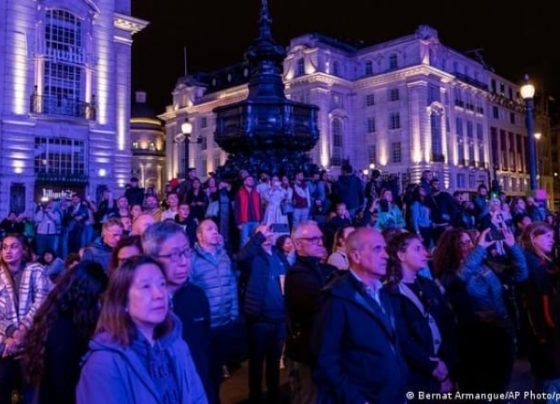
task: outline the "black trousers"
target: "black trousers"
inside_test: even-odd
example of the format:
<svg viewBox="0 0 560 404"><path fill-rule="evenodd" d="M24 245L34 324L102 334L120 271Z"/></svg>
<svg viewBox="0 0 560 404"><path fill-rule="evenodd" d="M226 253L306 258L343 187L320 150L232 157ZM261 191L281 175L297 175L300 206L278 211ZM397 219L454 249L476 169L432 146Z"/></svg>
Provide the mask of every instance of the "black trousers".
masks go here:
<svg viewBox="0 0 560 404"><path fill-rule="evenodd" d="M209 403L220 403L220 397L219 392L223 374L222 372L222 368L228 361L230 356L234 331L234 326L232 322L226 325L212 328L210 332L209 379L210 388L212 397L208 397Z"/></svg>
<svg viewBox="0 0 560 404"><path fill-rule="evenodd" d="M261 321L252 321L247 324L248 329L249 355L249 388L250 392L249 399L251 403L258 403L262 398L262 390L263 366L266 361L266 383L268 395L268 401L271 402L278 399L279 387L279 363L287 333L286 328L286 323L284 319Z"/></svg>

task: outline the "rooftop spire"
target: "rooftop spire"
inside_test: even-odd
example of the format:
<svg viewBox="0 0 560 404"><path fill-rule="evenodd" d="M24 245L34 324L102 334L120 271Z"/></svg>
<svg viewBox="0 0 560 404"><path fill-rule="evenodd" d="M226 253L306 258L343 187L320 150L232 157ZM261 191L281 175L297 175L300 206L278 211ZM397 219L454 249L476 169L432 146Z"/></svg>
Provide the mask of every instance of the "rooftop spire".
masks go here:
<svg viewBox="0 0 560 404"><path fill-rule="evenodd" d="M269 11L268 0L261 0L261 8L259 22L259 39L262 40L268 39L272 39L271 28L271 22L272 22Z"/></svg>

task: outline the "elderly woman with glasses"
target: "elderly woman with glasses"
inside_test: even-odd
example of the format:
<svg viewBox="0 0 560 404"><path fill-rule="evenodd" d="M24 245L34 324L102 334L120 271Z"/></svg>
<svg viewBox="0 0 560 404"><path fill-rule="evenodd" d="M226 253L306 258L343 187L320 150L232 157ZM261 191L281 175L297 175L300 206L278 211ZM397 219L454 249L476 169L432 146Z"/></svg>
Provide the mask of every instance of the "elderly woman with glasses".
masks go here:
<svg viewBox="0 0 560 404"><path fill-rule="evenodd" d="M208 382L210 328L210 310L208 300L203 290L189 281L192 268L192 250L187 237L182 227L172 221L164 221L152 225L147 228L142 237L142 246L145 253L159 262L165 270L167 289L171 296L172 300L173 311L181 321L183 325L183 338L189 346L198 373L205 388L210 402L214 402L213 394Z"/></svg>
<svg viewBox="0 0 560 404"><path fill-rule="evenodd" d="M181 338L182 328L180 320L171 312L165 272L162 265L150 257L142 256L129 259L111 274L107 291L105 295L95 335L89 346L90 350L85 358L77 390L77 404L133 403L138 404L190 403L205 404L207 399L186 343Z"/></svg>

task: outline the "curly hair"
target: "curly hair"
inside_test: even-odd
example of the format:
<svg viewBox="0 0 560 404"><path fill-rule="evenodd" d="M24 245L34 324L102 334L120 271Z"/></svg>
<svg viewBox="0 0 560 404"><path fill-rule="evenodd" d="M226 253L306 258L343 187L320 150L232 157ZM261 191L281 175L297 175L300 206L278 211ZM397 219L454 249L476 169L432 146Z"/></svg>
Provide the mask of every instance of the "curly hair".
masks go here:
<svg viewBox="0 0 560 404"><path fill-rule="evenodd" d="M396 235L388 242L388 246L387 250L389 257L387 268L387 281L389 285L396 285L402 280L402 269L398 254L400 252L404 252L407 248L412 240L417 240L421 241L417 234L405 232Z"/></svg>
<svg viewBox="0 0 560 404"><path fill-rule="evenodd" d="M77 332L85 352L87 348L87 343L92 336L99 316L99 300L107 285L107 277L99 264L92 261L84 261L65 273L50 293L35 315L33 323L25 338L24 345L26 347L23 358L23 367L27 381L33 385L39 385L43 376L45 364L47 338L55 323L61 317L70 318Z"/></svg>
<svg viewBox="0 0 560 404"><path fill-rule="evenodd" d="M472 240L472 236L465 229L459 228L447 229L439 238L439 239L432 257L434 273L436 278L439 278L443 273L451 271L456 271L460 268L462 260L460 246L460 241L463 234L468 234Z"/></svg>

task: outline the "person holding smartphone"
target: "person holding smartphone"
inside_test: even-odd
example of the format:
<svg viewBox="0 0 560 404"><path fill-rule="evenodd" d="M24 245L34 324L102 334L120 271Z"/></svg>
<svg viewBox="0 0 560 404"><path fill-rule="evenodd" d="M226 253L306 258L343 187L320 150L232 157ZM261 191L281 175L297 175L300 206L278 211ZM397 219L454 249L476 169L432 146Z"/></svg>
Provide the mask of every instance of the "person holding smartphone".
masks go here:
<svg viewBox="0 0 560 404"><path fill-rule="evenodd" d="M379 201L378 219L376 223L375 228L381 231L390 228L404 228L406 224L401 210L393 201L393 195L391 190L387 189L383 189L381 192L381 197Z"/></svg>

